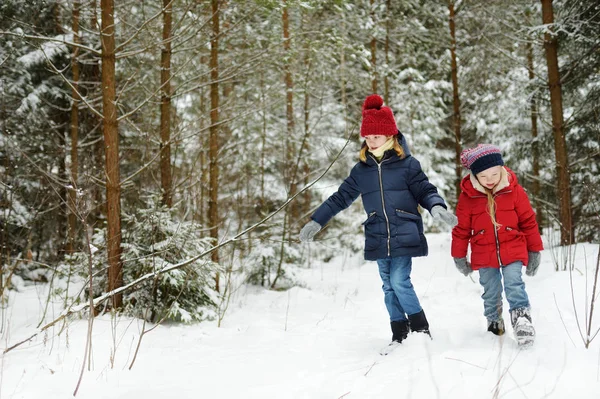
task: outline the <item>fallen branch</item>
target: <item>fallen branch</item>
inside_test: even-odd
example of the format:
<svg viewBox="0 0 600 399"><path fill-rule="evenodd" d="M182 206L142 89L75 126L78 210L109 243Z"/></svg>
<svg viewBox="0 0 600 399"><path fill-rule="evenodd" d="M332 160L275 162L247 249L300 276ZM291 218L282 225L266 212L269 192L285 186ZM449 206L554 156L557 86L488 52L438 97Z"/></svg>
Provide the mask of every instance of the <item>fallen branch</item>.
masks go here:
<svg viewBox="0 0 600 399"><path fill-rule="evenodd" d="M71 315L77 313L81 312L89 308L94 307L110 298L131 288L149 279L170 271L182 268L215 251L239 239L243 236L269 220L291 203L294 199L309 189L321 179L331 168L339 158L349 143L354 129L353 129L347 139L345 144L326 169L319 176L290 198L278 208L260 221L244 230L230 239L224 241L192 258L174 265L167 266L160 270L142 276L126 285L113 290L93 299L93 301L75 306L69 306L55 319L42 327L37 329L37 331L27 338L5 349L3 353L6 353L31 340L44 331Z"/></svg>

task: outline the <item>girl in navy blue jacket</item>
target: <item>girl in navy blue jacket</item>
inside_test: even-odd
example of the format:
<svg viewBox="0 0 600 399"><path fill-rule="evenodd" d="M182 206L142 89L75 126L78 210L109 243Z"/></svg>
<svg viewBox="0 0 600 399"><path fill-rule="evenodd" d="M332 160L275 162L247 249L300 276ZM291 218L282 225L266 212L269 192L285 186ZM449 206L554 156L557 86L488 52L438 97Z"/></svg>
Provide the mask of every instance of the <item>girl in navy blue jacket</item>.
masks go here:
<svg viewBox="0 0 600 399"><path fill-rule="evenodd" d="M433 216L452 226L456 224L456 217L446 210L446 205L435 186L430 183L421 168L419 161L412 157L404 138L398 130L391 108L383 106L383 99L375 94L367 97L363 105L361 135L365 139L360 152L360 161L353 168L336 193L332 194L315 212L300 233L300 240L304 242L311 241L316 233L335 215L348 207L360 194L367 217L364 223L365 240L364 259L377 261L381 278L383 282L384 301L389 314L392 333L392 343L399 343L408 336L409 331L429 333L429 325L411 282L412 257L426 256L428 252L427 242L423 232L423 223L418 210L418 204L429 211Z"/></svg>

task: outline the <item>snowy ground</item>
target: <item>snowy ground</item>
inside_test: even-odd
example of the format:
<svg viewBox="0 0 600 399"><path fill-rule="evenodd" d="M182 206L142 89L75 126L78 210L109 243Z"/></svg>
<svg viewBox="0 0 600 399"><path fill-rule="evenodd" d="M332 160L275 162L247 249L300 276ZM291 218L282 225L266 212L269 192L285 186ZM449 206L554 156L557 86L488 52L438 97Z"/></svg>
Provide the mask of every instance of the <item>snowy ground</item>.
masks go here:
<svg viewBox="0 0 600 399"><path fill-rule="evenodd" d="M185 326L160 326L144 336L138 356L132 369L128 370L139 336L142 322L122 319L115 323L108 316L96 317L94 325L92 371L86 371L77 398L98 398L365 398L600 398L600 337L585 350L576 322L575 309L583 327L598 246L584 245L577 246L572 298L569 272L554 272L550 250L544 251L540 273L534 278L525 277L538 336L534 348L518 350L509 325L507 334L500 338L486 332L477 273L472 280L457 273L449 254L449 234L429 235L430 256L413 260L413 281L430 323L433 341L421 334L412 334L396 351L384 357L377 353L391 338L376 264L362 261L361 254L337 258L326 264L317 264L296 274L304 287L278 293L247 286L238 292L219 329L214 322ZM60 336L56 330L2 356L0 368L0 398L66 398L72 396L80 372L87 328L86 320L72 322ZM1 349L13 344L35 330L45 301L45 286L37 286L13 296L5 317ZM600 325L600 313L592 323L595 332Z"/></svg>

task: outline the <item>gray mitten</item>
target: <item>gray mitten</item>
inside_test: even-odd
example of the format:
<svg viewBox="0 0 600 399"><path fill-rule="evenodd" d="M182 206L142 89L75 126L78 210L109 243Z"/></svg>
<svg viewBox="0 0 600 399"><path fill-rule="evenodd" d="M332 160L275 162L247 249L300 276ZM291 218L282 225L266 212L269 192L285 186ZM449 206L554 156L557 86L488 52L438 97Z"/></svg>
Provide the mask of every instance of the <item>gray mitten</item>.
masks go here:
<svg viewBox="0 0 600 399"><path fill-rule="evenodd" d="M440 205L436 205L432 207L430 212L434 218L442 221L451 227L458 225L458 220L456 216L450 212Z"/></svg>
<svg viewBox="0 0 600 399"><path fill-rule="evenodd" d="M468 262L466 257L462 258L453 258L456 266L460 273L461 273L465 276L468 276L471 272L472 274L472 269L470 263Z"/></svg>
<svg viewBox="0 0 600 399"><path fill-rule="evenodd" d="M535 276L538 270L539 264L540 266L541 257L541 253L539 252L528 252L528 264L526 270L526 275L529 276Z"/></svg>
<svg viewBox="0 0 600 399"><path fill-rule="evenodd" d="M300 241L303 242L307 242L312 241L314 236L320 231L321 227L321 225L313 220L311 220L302 228L299 234Z"/></svg>

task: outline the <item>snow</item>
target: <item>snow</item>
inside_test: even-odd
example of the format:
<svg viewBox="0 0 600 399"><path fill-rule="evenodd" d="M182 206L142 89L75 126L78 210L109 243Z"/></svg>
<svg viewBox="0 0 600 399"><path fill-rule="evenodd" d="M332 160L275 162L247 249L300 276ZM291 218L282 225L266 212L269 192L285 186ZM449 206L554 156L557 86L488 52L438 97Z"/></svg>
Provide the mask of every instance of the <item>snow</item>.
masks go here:
<svg viewBox="0 0 600 399"><path fill-rule="evenodd" d="M61 34L53 37L54 41L43 42L39 49L34 50L18 58L18 62L22 64L26 69L34 65L45 63L48 59L52 60L57 55L68 52L68 46L64 43L73 42L73 34Z"/></svg>
<svg viewBox="0 0 600 399"><path fill-rule="evenodd" d="M142 321L104 315L94 319L92 369L84 373L78 397L85 398L293 398L594 398L600 397L600 342L595 341L585 350L577 325L576 312L582 326L592 290L597 245L581 244L575 254L575 270L572 274L574 294L572 298L569 272L554 272L552 249L544 251L539 273L534 277L525 277L538 339L532 349L520 350L515 343L509 323L503 338L486 332L477 274L467 279L456 271L449 253L450 238L448 233L428 234L431 254L426 258L414 258L412 279L431 326L432 340L425 335L412 333L403 344L387 356L379 356L379 350L388 344L391 334L376 264L362 261L362 254L343 254L327 263L312 261L311 269L295 269L294 273L301 284L287 291L271 291L252 286L243 286L237 290L219 328L216 321L190 325L163 324L144 335L135 365L129 370L143 325ZM2 356L0 398L66 398L73 394L81 368L88 320L73 320L60 335L61 325ZM43 310L48 286L27 286L18 293L12 292L8 308L4 310L3 348L16 343L35 330ZM49 309L46 321L52 320L59 312ZM318 251L322 244L314 242L311 251ZM594 332L600 323L592 322ZM505 304L505 320L509 320Z"/></svg>

